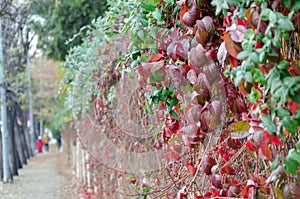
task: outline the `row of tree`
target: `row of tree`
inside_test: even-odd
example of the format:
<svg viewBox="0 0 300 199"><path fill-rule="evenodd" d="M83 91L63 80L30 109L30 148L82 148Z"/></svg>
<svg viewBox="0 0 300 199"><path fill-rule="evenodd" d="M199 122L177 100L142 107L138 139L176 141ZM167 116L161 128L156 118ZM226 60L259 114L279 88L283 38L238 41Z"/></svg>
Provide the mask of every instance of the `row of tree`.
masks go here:
<svg viewBox="0 0 300 199"><path fill-rule="evenodd" d="M28 158L33 155L33 150L34 146L32 141L34 138L33 134L30 138L27 126L27 111L24 110L23 106L28 103L28 87L31 87L26 80L27 80L26 66L29 58L29 50L32 39L28 27L28 22L31 16L29 12L28 5L24 4L13 3L12 1L6 0L0 2L0 19L1 23L0 32L1 44L0 53L3 58L1 61L1 74L3 78L1 80L2 108L1 110L2 114L1 149L2 154L0 170L3 175L1 176L4 182L12 181L14 175L18 175L18 169L27 163Z"/></svg>
<svg viewBox="0 0 300 199"><path fill-rule="evenodd" d="M90 0L78 1L68 0L64 1L52 0L38 0L22 1L4 0L0 2L0 59L0 72L2 127L1 131L0 166L1 179L5 182L11 181L14 175L18 175L18 169L27 163L27 159L34 155L35 145L35 141L38 135L42 134L44 121L46 127L50 127L54 133L59 131L63 124L61 120L52 120L52 114L62 114L59 110L62 104L58 102L57 109L55 103L48 103L56 98L52 92L40 92L42 79L35 82L36 77L43 76L32 70L34 65L40 65L39 68L52 67L54 66L48 62L41 62L42 58L35 62L31 62L42 52L48 57L58 61L64 60L68 51L72 46L79 45L82 41L82 33L86 33L89 29L87 25L95 18L102 14L106 8L106 1L96 1ZM46 71L54 71L50 69L39 69ZM43 115L36 113L47 113ZM84 26L85 28L79 29Z"/></svg>

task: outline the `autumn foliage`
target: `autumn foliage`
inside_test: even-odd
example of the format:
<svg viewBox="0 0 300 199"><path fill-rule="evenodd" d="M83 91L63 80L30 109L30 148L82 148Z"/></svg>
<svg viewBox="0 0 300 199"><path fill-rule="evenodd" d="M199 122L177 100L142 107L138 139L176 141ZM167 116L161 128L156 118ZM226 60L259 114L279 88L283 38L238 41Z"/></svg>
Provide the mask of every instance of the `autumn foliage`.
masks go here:
<svg viewBox="0 0 300 199"><path fill-rule="evenodd" d="M123 60L122 67L117 68L118 73L125 69L139 73L139 86L144 89L147 100L145 108L148 115L163 111L162 126L154 141L156 151L165 150L165 169L168 173L163 182L151 184L145 192L136 193L136 197L142 196L174 198L293 198L300 197L299 171L300 161L300 145L299 138L300 108L299 27L299 3L295 1L225 1L183 0L175 2L171 0L149 1L141 2L138 6L138 22L145 31L156 29L155 38L149 43L156 48L137 44L141 40L146 43L147 33L143 32L136 33L139 40L134 40L135 33L130 31L132 42L139 50L131 53L131 59ZM139 181L137 176L130 181L132 187L139 186Z"/></svg>

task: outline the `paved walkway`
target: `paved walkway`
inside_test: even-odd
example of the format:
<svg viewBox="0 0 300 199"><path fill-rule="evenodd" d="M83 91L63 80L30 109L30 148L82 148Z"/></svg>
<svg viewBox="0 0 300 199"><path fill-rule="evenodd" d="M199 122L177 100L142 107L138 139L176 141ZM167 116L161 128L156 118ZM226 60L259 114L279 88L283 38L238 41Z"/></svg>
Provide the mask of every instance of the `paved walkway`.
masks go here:
<svg viewBox="0 0 300 199"><path fill-rule="evenodd" d="M71 172L67 165L62 153L60 153L56 150L56 146L52 145L50 148L50 152L46 152L35 156L28 160L28 164L19 170L19 176L15 176L13 183L4 184L0 184L0 198L3 199L78 199L80 198L77 193L76 184L79 184L72 177Z"/></svg>

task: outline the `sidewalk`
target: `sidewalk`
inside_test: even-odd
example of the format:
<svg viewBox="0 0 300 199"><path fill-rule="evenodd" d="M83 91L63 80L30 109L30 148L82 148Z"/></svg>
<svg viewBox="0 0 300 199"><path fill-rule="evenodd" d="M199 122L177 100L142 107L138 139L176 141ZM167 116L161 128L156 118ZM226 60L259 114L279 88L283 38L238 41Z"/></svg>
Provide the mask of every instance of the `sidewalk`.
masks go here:
<svg viewBox="0 0 300 199"><path fill-rule="evenodd" d="M0 184L0 198L3 199L80 199L76 192L76 181L73 180L70 170L67 165L64 159L63 154L58 152L56 145L50 145L50 152L45 152L37 155L28 160L28 164L19 170L19 176L14 176L14 182L6 184Z"/></svg>

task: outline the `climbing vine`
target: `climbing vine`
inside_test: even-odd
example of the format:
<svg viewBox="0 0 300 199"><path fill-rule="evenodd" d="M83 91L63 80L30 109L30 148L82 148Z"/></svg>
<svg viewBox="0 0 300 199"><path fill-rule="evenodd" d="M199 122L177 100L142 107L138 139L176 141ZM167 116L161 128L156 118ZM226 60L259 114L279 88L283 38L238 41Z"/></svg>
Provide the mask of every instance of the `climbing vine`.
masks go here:
<svg viewBox="0 0 300 199"><path fill-rule="evenodd" d="M137 70L139 74L138 85L144 88L147 101L145 108L148 114L153 114L153 108L163 111L163 124L159 132L155 132L158 145L157 150L163 148L167 150L165 168L168 172L167 187L158 192L156 186L147 187L146 191L135 195L142 196L159 194L172 198L215 198L219 197L256 198L296 198L300 196L298 178L300 164L299 160L300 86L299 35L300 3L291 0L275 1L229 1L213 0L212 2L203 0L157 0L131 1L109 1L111 7L104 17L94 21L91 31L82 45L74 48L64 64L66 71L62 85L67 91L66 107L72 109L75 120L90 107L95 96L99 95L106 104L111 104L116 93L115 85L118 79ZM115 39L117 35L129 40L127 47L120 52L113 69L100 68L104 61L98 51ZM136 177L131 182L131 187L136 186Z"/></svg>

